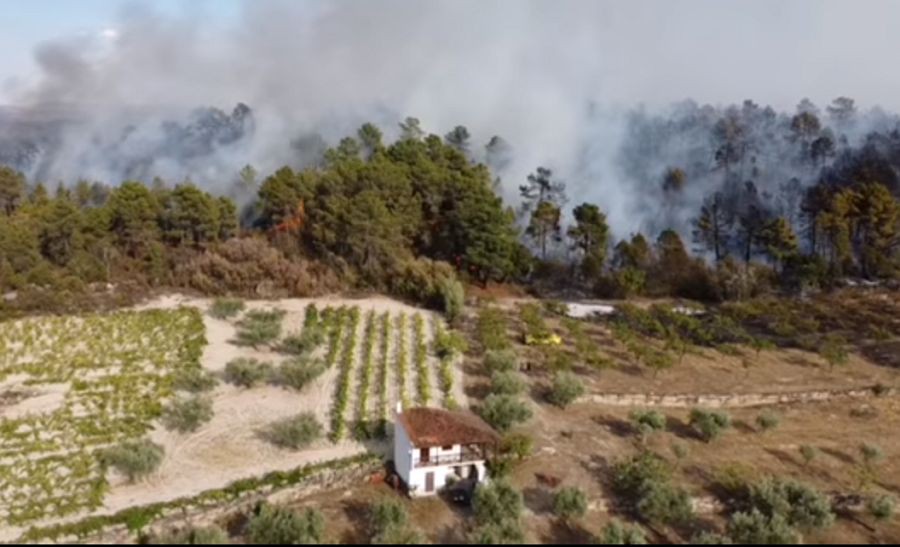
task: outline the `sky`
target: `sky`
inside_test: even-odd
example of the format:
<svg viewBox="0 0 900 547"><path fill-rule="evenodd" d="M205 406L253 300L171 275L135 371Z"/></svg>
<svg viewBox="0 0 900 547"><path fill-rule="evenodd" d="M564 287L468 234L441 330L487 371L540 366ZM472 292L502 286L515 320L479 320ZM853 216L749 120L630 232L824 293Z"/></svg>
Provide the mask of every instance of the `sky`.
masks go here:
<svg viewBox="0 0 900 547"><path fill-rule="evenodd" d="M99 36L109 39L114 38L121 13L142 4L134 0L0 0L0 50L3 54L0 64L0 101L6 95L5 90L36 78L37 70L34 60L34 49L42 42L70 36ZM160 12L175 15L201 11L211 19L226 23L233 22L237 17L241 0L153 0L152 7Z"/></svg>
<svg viewBox="0 0 900 547"><path fill-rule="evenodd" d="M693 97L701 101L734 102L749 97L784 108L807 95L824 102L842 93L856 97L859 102L900 110L900 77L890 76L893 53L900 50L900 35L893 27L900 18L900 2L890 0L578 0L567 1L483 0L476 4L457 3L464 9L447 9L447 1L423 1L427 11L460 18L451 24L483 29L485 42L490 45L490 33L496 33L501 48L509 31L534 31L535 21L528 21L529 11L543 18L535 40L557 42L556 47L586 48L580 65L604 81L604 96L612 100L656 103ZM352 5L373 4L375 9L355 11L386 12L383 21L406 18L407 5L390 0L343 1L299 0L0 0L0 101L41 78L34 60L36 48L44 42L80 36L103 36L110 41L117 35L124 13L144 9L175 19L192 17L201 25L252 29L252 16L261 10L296 17L298 4L334 4L352 18ZM553 25L564 21L573 25L571 29ZM268 23L257 21L262 31Z"/></svg>

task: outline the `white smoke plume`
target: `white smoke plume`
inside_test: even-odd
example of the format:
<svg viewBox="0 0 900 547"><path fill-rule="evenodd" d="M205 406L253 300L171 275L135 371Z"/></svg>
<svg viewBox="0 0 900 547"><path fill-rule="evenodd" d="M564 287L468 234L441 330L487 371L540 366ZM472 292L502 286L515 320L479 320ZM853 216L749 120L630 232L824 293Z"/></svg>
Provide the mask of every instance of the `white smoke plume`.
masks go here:
<svg viewBox="0 0 900 547"><path fill-rule="evenodd" d="M35 157L29 174L50 183L86 177L116 184L125 176L162 177L171 181L189 179L222 192L247 162L264 174L286 164L302 164L302 151L291 144L317 133L331 144L369 120L382 128L389 139L397 135L397 123L408 115L420 118L425 129L441 135L459 124L469 128L475 153L495 134L512 144L514 161L503 173L505 196L513 200L518 185L538 165L548 166L568 185L571 202L593 201L602 206L619 235L643 227L660 213L645 200L647 185L637 185L623 169L621 155L628 111L643 106L655 112L685 98L720 105L752 100L790 111L805 96L822 106L839 95L853 96L859 104L900 108L899 80L889 62L900 40L889 25L900 19L900 3L887 1L693 0L644 1L558 0L406 0L340 1L245 0L236 20L210 21L216 2L169 16L139 3L124 10L117 26L97 38L63 37L41 44L34 53L41 72L36 84L17 92L4 139L28 132L35 119L53 120L53 138L42 141L40 150L23 150ZM252 117L229 111L239 102L250 106ZM198 114L194 109L211 105L227 112ZM648 166L647 173L662 173L666 165Z"/></svg>

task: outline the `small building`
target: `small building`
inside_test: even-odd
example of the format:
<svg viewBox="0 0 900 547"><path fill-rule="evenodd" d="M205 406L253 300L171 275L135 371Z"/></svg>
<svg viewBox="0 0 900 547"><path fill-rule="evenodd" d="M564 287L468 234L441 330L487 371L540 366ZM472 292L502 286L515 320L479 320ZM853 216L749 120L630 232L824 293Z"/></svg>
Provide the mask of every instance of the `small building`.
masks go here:
<svg viewBox="0 0 900 547"><path fill-rule="evenodd" d="M445 487L464 481L473 487L487 478L486 462L498 448L501 437L486 423L472 413L419 407L405 410L397 415L394 436L394 463L397 474L405 484L411 497L433 495Z"/></svg>

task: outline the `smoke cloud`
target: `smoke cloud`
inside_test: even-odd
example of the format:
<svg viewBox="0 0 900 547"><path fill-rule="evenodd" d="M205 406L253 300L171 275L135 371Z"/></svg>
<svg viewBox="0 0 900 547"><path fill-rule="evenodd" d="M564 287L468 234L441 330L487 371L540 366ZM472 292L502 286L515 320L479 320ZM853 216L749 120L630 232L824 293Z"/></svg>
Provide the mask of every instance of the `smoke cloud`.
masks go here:
<svg viewBox="0 0 900 547"><path fill-rule="evenodd" d="M19 165L34 179L52 183L86 178L116 183L126 178L190 180L224 192L248 162L264 174L286 164L302 165L320 138L332 144L368 120L383 128L389 140L397 135L397 123L407 116L418 117L427 131L442 134L459 124L469 129L476 158L493 135L499 135L512 146L512 160L502 173L504 195L513 201L518 184L538 165L548 166L568 185L571 202L594 201L606 211L618 235L658 223L663 205L646 194L668 166L682 164L689 151L708 144L708 135L687 133L641 157L639 128L673 115L673 103L687 99L715 105L739 104L746 98L790 112L803 96L823 106L841 94L855 98L858 104L900 109L900 79L889 68L900 39L889 25L900 19L900 4L893 2L751 0L724 2L714 0L620 1L433 0L323 1L247 0L235 20L211 22L208 16L215 3L173 17L135 4L123 12L117 26L93 37L62 37L39 45L34 54L41 73L37 83L14 94L15 107L0 111L0 161ZM670 220L684 229L687 212L712 182L696 185ZM774 186L792 174L778 171L769 184ZM859 127L847 138L858 139L866 128ZM884 125L885 116L868 116Z"/></svg>

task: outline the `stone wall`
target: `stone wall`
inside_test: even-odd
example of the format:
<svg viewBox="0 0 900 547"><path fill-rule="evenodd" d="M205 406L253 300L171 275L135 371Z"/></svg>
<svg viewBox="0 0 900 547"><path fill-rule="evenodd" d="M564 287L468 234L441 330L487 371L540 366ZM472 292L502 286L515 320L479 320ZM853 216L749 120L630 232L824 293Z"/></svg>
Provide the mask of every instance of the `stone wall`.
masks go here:
<svg viewBox="0 0 900 547"><path fill-rule="evenodd" d="M877 396L890 396L896 394L894 389L885 390L877 386L831 390L816 390L797 392L742 394L656 394L652 393L636 394L591 394L584 396L583 401L601 405L616 406L687 408L699 407L710 408L738 408L802 403L823 402L837 399L856 398L865 398Z"/></svg>
<svg viewBox="0 0 900 547"><path fill-rule="evenodd" d="M267 488L246 495L238 499L214 505L202 506L167 511L144 530L146 534L190 525L197 526L207 526L231 515L252 511L257 504L264 501L275 504L291 503L318 492L346 487L369 480L384 467L379 460L372 460L347 468L335 470L324 470L313 475L300 484L280 489ZM58 539L57 543L96 543L111 544L134 543L136 539L134 533L128 530L125 524L107 527L102 533L87 538L63 537Z"/></svg>

